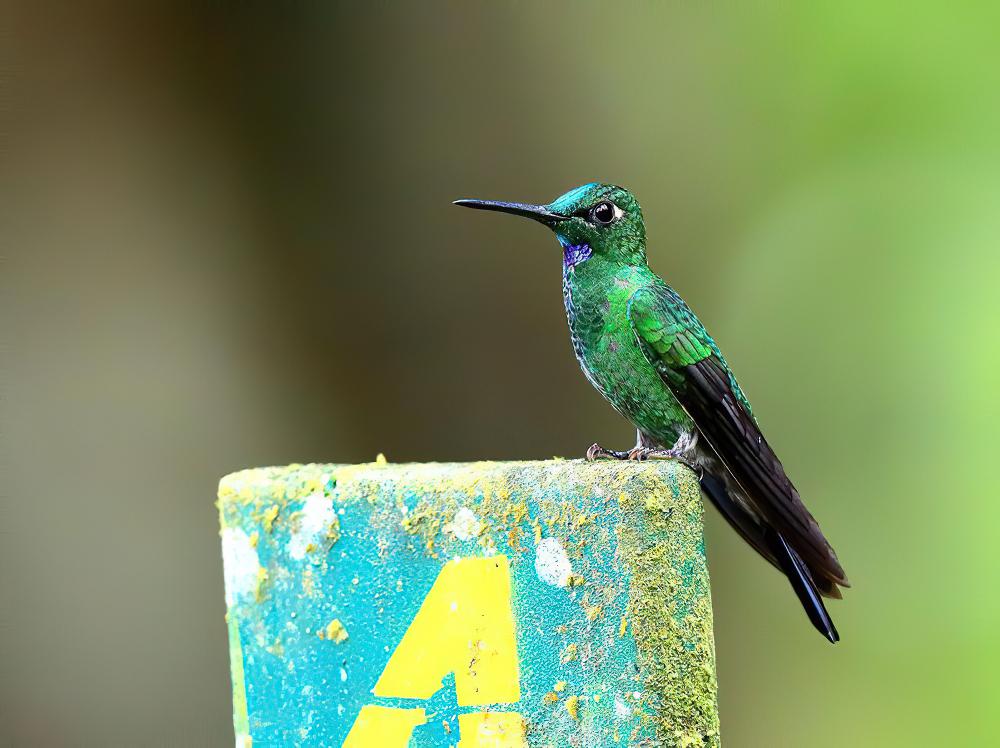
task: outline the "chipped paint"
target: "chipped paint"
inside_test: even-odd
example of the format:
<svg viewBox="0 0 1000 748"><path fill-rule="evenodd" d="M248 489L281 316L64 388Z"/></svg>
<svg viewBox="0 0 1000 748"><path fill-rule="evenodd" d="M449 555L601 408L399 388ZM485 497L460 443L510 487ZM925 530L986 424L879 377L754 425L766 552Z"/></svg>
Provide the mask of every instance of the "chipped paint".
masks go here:
<svg viewBox="0 0 1000 748"><path fill-rule="evenodd" d="M288 544L289 555L294 559L301 560L310 552L314 552L325 539L333 543L339 536L339 522L332 499L321 493L314 493L305 499L301 512L298 516L297 527L292 531Z"/></svg>
<svg viewBox="0 0 1000 748"><path fill-rule="evenodd" d="M258 585L259 574L261 570L255 545L243 529L227 527L222 530L222 546L226 600L228 606L232 607L240 596L254 593Z"/></svg>
<svg viewBox="0 0 1000 748"><path fill-rule="evenodd" d="M525 735L523 719L520 714L500 712L476 712L467 714L461 714L458 718L461 738L456 748L522 748L525 744Z"/></svg>

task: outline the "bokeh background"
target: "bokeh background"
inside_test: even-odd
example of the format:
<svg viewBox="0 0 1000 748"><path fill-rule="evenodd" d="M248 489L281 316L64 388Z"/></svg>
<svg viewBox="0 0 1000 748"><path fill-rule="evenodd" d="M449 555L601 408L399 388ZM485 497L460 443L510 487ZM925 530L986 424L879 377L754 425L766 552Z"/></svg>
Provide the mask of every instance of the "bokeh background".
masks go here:
<svg viewBox="0 0 1000 748"><path fill-rule="evenodd" d="M616 181L635 190L647 215L651 263L689 300L726 350L768 434L840 554L855 587L832 608L844 641L831 648L812 631L783 580L749 551L711 510L708 517L724 739L739 747L990 745L1000 739L1000 597L996 594L1000 513L996 480L1000 303L1000 5L848 2L747 4L309 3L269 6L3 3L1 148L2 495L0 509L0 745L229 745L232 739L222 576L214 492L219 476L242 467L298 461L459 460L580 455L592 441L628 445L633 434L581 377L569 347L561 301L559 247L542 228L510 218L457 210L448 202L462 196L545 201L586 180Z"/></svg>

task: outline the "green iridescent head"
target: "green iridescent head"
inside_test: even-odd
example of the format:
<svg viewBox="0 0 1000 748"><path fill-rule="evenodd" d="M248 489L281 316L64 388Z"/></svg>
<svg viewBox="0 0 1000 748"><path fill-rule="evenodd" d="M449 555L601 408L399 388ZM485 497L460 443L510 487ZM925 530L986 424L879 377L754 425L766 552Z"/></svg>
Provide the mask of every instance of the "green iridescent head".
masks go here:
<svg viewBox="0 0 1000 748"><path fill-rule="evenodd" d="M504 212L531 218L547 225L555 232L565 251L568 263L573 256L579 262L596 255L627 264L645 264L645 229L641 209L633 195L624 188L611 184L590 183L569 191L548 205L540 205L480 200L457 200L454 204L466 207Z"/></svg>

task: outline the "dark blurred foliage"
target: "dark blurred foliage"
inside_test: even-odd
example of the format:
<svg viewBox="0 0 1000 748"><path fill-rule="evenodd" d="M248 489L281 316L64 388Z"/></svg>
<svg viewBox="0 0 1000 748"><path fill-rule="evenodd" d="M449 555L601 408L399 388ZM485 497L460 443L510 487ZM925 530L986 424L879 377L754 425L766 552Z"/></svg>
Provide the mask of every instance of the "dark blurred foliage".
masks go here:
<svg viewBox="0 0 1000 748"><path fill-rule="evenodd" d="M988 745L997 739L1000 604L993 593L1000 511L995 484L1000 256L1000 76L997 7L853 3L708 7L687 4L313 3L271 5L5 4L0 15L2 68L2 422L4 490L0 510L0 743L18 745L224 745L231 741L227 648L214 490L219 476L241 467L297 461L452 460L580 455L592 441L628 445L633 434L579 375L565 332L556 241L537 225L452 208L458 196L545 201L584 181L616 181L636 191L647 215L651 263L690 301L726 351L767 432L838 551L856 587L831 608L845 641L832 648L813 633L786 584L708 512L724 737L734 746Z"/></svg>

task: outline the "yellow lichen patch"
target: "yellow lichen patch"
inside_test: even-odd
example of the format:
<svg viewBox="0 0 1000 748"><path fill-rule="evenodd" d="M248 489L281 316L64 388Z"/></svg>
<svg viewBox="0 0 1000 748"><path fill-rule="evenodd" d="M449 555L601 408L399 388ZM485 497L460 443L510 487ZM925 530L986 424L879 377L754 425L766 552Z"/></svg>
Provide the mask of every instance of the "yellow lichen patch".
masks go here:
<svg viewBox="0 0 1000 748"><path fill-rule="evenodd" d="M584 610L585 616L589 622L593 622L602 615L603 610L603 606L599 605L585 605Z"/></svg>
<svg viewBox="0 0 1000 748"><path fill-rule="evenodd" d="M515 553L524 549L520 542L523 535L523 531L517 525L508 530L507 539L508 544Z"/></svg>
<svg viewBox="0 0 1000 748"><path fill-rule="evenodd" d="M259 533L255 530L249 537L250 544L252 548L257 548L259 543Z"/></svg>
<svg viewBox="0 0 1000 748"><path fill-rule="evenodd" d="M339 619L333 619L325 628L317 632L318 637L338 644L347 640L349 635L345 627Z"/></svg>
<svg viewBox="0 0 1000 748"><path fill-rule="evenodd" d="M558 702L559 697L554 691L548 691L543 697L543 703L547 705L552 705Z"/></svg>
<svg viewBox="0 0 1000 748"><path fill-rule="evenodd" d="M626 616L622 616L619 627L619 634L618 632L619 637L623 637L627 631L628 621Z"/></svg>
<svg viewBox="0 0 1000 748"><path fill-rule="evenodd" d="M267 652L278 657L282 657L284 654L284 648L280 638L276 638L271 645L265 648Z"/></svg>
<svg viewBox="0 0 1000 748"><path fill-rule="evenodd" d="M567 582L567 587L580 587L584 585L586 580L582 575L577 574L573 574L568 577Z"/></svg>
<svg viewBox="0 0 1000 748"><path fill-rule="evenodd" d="M443 520L441 512L437 510L426 501L421 501L414 510L401 519L401 525L405 533L422 536L428 544L432 545L436 536L443 526Z"/></svg>
<svg viewBox="0 0 1000 748"><path fill-rule="evenodd" d="M339 519L334 517L327 530L326 539L335 544L339 539L341 535Z"/></svg>
<svg viewBox="0 0 1000 748"><path fill-rule="evenodd" d="M579 696L574 695L567 698L565 704L566 710L574 720L579 720Z"/></svg>
<svg viewBox="0 0 1000 748"><path fill-rule="evenodd" d="M479 545L482 549L485 556L492 556L497 553L498 549L491 536L484 536L479 539Z"/></svg>
<svg viewBox="0 0 1000 748"><path fill-rule="evenodd" d="M561 680L554 684L553 691L560 692L564 691L567 685L567 681Z"/></svg>
<svg viewBox="0 0 1000 748"><path fill-rule="evenodd" d="M303 478L297 487L295 493L303 498L317 494L324 494L325 487L323 478L318 475L310 475Z"/></svg>
<svg viewBox="0 0 1000 748"><path fill-rule="evenodd" d="M572 642L563 649L560 655L560 663L565 664L577 659L578 651L578 645Z"/></svg>
<svg viewBox="0 0 1000 748"><path fill-rule="evenodd" d="M677 739L677 748L689 748L692 746L702 746L705 742L701 733L695 732L675 731L674 735Z"/></svg>
<svg viewBox="0 0 1000 748"><path fill-rule="evenodd" d="M262 526L267 533L271 533L275 522L279 513L279 507L277 504L273 504L263 513Z"/></svg>
<svg viewBox="0 0 1000 748"><path fill-rule="evenodd" d="M648 712L660 740L675 747L691 736L698 736L696 745L719 745L711 610L700 520L702 509L696 476L682 467L672 466L663 479L653 475L638 482L621 500L623 519L616 528L620 556L632 578L627 619L638 649L638 662L646 693L641 703L656 707Z"/></svg>
<svg viewBox="0 0 1000 748"><path fill-rule="evenodd" d="M254 589L254 598L256 602L260 602L266 597L266 585L269 578L267 570L262 567L258 567L257 576Z"/></svg>

